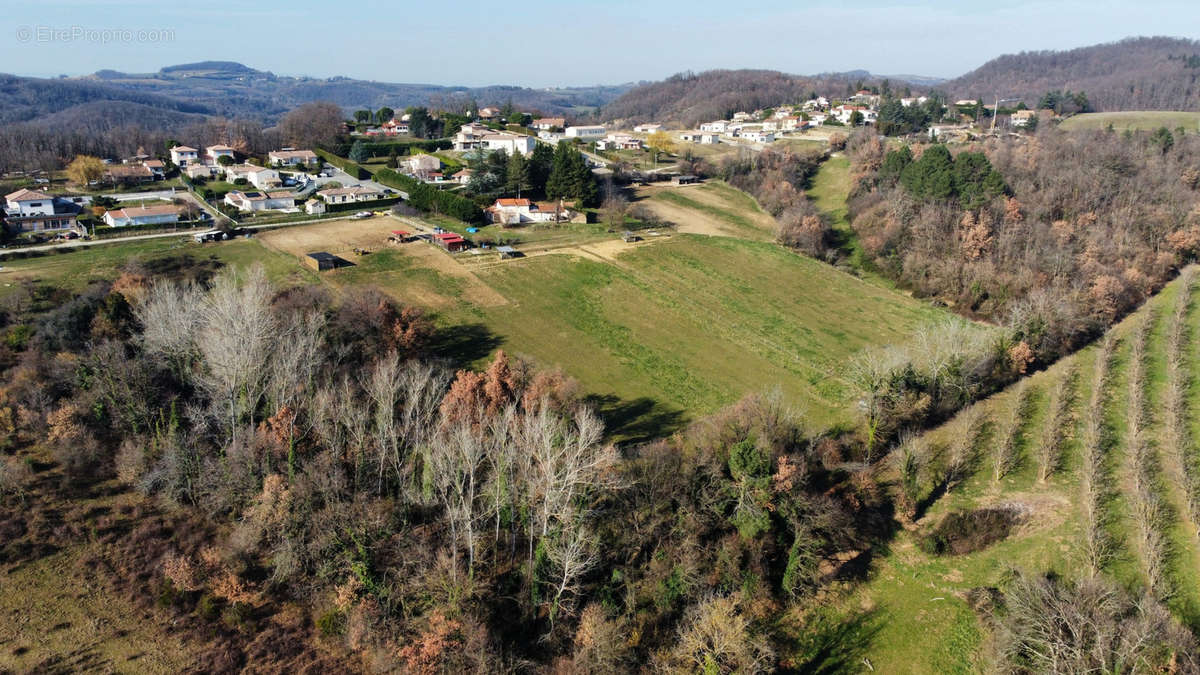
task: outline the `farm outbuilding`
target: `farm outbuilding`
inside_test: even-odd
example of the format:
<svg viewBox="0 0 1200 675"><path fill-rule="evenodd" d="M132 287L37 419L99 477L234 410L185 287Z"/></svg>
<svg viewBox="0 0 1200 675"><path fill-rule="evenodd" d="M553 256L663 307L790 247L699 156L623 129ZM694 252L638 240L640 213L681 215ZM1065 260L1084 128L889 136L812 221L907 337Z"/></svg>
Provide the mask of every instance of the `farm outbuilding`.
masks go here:
<svg viewBox="0 0 1200 675"><path fill-rule="evenodd" d="M453 232L445 232L433 235L432 242L449 251L453 252L466 249L468 245L465 239Z"/></svg>
<svg viewBox="0 0 1200 675"><path fill-rule="evenodd" d="M505 245L497 246L496 249L502 259L519 257L521 254L516 249L511 246Z"/></svg>
<svg viewBox="0 0 1200 675"><path fill-rule="evenodd" d="M309 266L319 271L331 270L348 263L337 256L326 252L315 252L306 254L305 261Z"/></svg>
<svg viewBox="0 0 1200 675"><path fill-rule="evenodd" d="M405 243L416 240L410 232L402 230L392 230L388 239L389 242L394 243Z"/></svg>

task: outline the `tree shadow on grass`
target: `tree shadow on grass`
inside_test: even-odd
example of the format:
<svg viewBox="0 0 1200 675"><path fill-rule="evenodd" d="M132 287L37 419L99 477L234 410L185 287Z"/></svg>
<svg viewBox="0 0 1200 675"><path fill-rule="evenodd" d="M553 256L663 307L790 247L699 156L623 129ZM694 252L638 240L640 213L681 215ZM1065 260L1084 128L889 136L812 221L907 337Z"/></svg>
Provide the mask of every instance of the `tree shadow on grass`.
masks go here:
<svg viewBox="0 0 1200 675"><path fill-rule="evenodd" d="M801 639L799 654L789 672L810 675L839 675L864 672L867 668L864 660L877 635L884 624L884 618L878 610L867 610L847 616L841 616L831 613L823 613L804 629L804 635Z"/></svg>
<svg viewBox="0 0 1200 675"><path fill-rule="evenodd" d="M503 342L502 338L494 333L483 323L453 325L439 329L433 339L430 350L433 356L445 360L448 366L454 369L465 369L491 354Z"/></svg>
<svg viewBox="0 0 1200 675"><path fill-rule="evenodd" d="M608 435L615 441L630 444L644 443L667 436L681 429L688 421L684 411L670 407L656 400L646 397L626 400L610 394L593 394L585 397L585 402L592 406L605 424Z"/></svg>

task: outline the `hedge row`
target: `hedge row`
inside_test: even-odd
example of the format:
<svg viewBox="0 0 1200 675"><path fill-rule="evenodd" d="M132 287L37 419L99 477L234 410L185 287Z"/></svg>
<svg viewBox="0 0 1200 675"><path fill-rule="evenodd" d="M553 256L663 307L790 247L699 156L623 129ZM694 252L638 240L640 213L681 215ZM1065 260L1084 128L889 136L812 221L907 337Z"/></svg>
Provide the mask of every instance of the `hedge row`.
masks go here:
<svg viewBox="0 0 1200 675"><path fill-rule="evenodd" d="M399 203L402 199L399 196L395 197L379 199L366 202L356 202L341 204L326 204L326 213L334 213L348 211L371 210L382 207L389 206Z"/></svg>
<svg viewBox="0 0 1200 675"><path fill-rule="evenodd" d="M370 177L370 173L356 163L327 151L318 148L315 153L325 161L341 169L356 179L363 180Z"/></svg>
<svg viewBox="0 0 1200 675"><path fill-rule="evenodd" d="M409 204L422 211L435 211L456 218L465 222L482 222L483 212L475 202L456 194L438 189L414 178L400 174L390 169L381 169L375 173L375 181L407 193Z"/></svg>
<svg viewBox="0 0 1200 675"><path fill-rule="evenodd" d="M451 149L453 145L451 139L422 140L399 140L372 142L362 142L369 157L388 157L394 148L398 156L411 155L415 149L430 153L438 151ZM348 143L338 147L339 154L348 156L353 143Z"/></svg>

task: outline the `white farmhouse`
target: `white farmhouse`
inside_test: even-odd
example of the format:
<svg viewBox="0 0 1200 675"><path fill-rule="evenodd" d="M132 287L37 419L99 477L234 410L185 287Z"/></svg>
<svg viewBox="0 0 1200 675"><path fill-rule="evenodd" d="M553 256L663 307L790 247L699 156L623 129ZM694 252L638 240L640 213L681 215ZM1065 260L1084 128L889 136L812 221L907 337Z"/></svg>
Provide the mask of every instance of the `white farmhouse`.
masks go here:
<svg viewBox="0 0 1200 675"><path fill-rule="evenodd" d="M729 129L730 122L726 120L717 120L709 122L702 123L699 128L701 132L724 133Z"/></svg>

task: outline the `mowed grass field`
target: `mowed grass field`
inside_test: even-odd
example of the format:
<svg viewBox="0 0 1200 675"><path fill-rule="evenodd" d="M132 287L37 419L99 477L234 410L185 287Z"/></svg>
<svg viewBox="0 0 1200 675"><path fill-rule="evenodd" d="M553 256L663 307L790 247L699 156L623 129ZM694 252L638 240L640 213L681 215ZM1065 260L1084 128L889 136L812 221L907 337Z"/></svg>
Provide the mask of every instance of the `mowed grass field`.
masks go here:
<svg viewBox="0 0 1200 675"><path fill-rule="evenodd" d="M1079 130L1104 129L1110 125L1116 130L1153 130L1164 126L1173 131L1181 126L1188 132L1195 133L1200 132L1200 112L1166 111L1122 111L1115 112L1084 113L1072 116L1061 123L1059 127L1069 130Z"/></svg>
<svg viewBox="0 0 1200 675"><path fill-rule="evenodd" d="M867 583L847 591L839 619L860 621L872 627L870 645L861 651L879 673L963 673L989 670L985 629L964 598L971 588L1003 587L1013 569L1032 574L1055 572L1071 578L1084 574L1081 470L1083 422L1093 389L1093 369L1101 349L1095 344L1028 378L1032 407L1017 444L1018 459L1015 470L997 481L993 472L994 451L998 443L998 425L1007 418L1016 398L1011 388L978 404L991 424L976 450L975 475L936 500L914 531L901 531L883 556L872 561ZM1113 329L1118 339L1107 384L1104 418L1110 432L1100 479L1107 490L1100 504L1111 554L1100 573L1139 593L1147 584L1131 506L1131 473L1135 468L1127 438L1131 344L1134 328L1152 312L1144 362L1152 491L1161 502L1161 520L1156 527L1166 544L1164 562L1166 605L1181 622L1193 630L1200 628L1200 537L1183 501L1189 473L1173 461L1166 439L1163 403L1167 386L1167 336L1177 295L1186 291L1193 300L1185 316L1185 373L1194 382L1185 389L1191 439L1200 438L1200 321L1194 299L1200 287L1185 289L1178 279L1135 314ZM1008 537L986 549L963 555L933 555L919 547L920 539L950 512L1017 503L1029 513ZM1077 373L1075 393L1063 434L1061 463L1045 482L1038 482L1036 452L1042 440L1054 387L1070 368ZM922 494L928 494L950 444L963 433L957 418L924 436ZM1194 475L1200 457L1194 439L1181 459Z"/></svg>

